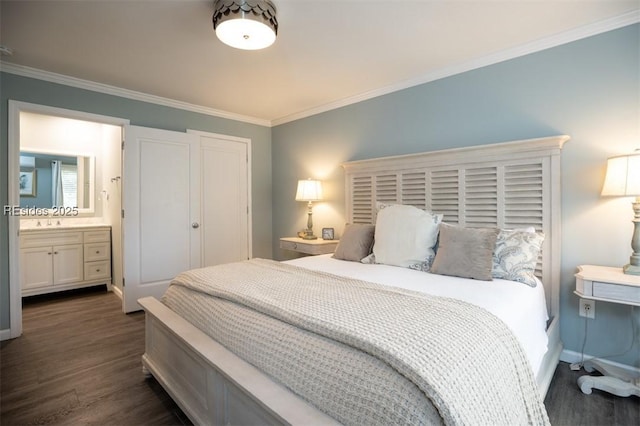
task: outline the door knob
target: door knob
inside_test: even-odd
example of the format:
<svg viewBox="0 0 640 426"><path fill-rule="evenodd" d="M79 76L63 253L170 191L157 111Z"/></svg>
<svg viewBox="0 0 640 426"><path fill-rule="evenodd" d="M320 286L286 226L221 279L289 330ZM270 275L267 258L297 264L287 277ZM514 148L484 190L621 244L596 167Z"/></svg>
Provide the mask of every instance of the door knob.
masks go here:
<svg viewBox="0 0 640 426"><path fill-rule="evenodd" d="M192 228L196 229L199 228L200 224L199 226L199 223L195 222L192 223Z"/></svg>

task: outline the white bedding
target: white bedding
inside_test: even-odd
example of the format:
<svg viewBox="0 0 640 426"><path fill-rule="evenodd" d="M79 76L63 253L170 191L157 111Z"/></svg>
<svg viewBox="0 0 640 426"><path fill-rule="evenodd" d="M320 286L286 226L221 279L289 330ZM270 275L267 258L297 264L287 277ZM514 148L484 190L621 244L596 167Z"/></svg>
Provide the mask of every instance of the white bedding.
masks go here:
<svg viewBox="0 0 640 426"><path fill-rule="evenodd" d="M514 333L522 345L529 359L533 372L537 376L544 356L547 350L548 338L546 332L546 324L548 317L543 285L539 283L535 288L519 283L498 279L491 281L480 281L432 274L394 266L365 264L334 259L329 255L297 258L286 262L297 266L376 283L422 292L433 295L459 299L479 306L489 311L504 321Z"/></svg>

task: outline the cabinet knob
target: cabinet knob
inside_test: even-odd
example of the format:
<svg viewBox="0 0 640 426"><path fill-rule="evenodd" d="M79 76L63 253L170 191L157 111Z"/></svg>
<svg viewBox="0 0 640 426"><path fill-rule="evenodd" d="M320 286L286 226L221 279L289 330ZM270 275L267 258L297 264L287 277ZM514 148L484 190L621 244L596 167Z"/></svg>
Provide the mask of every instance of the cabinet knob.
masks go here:
<svg viewBox="0 0 640 426"><path fill-rule="evenodd" d="M46 253L49 255L50 255L53 253L51 252Z"/></svg>
<svg viewBox="0 0 640 426"><path fill-rule="evenodd" d="M100 269L96 269L96 272L100 272Z"/></svg>
<svg viewBox="0 0 640 426"><path fill-rule="evenodd" d="M198 222L193 222L192 224L192 228L196 229L200 227L198 226L200 226Z"/></svg>
<svg viewBox="0 0 640 426"><path fill-rule="evenodd" d="M54 251L54 254L58 254L58 252L56 251Z"/></svg>
<svg viewBox="0 0 640 426"><path fill-rule="evenodd" d="M99 254L101 252L98 250L96 250L96 254Z"/></svg>

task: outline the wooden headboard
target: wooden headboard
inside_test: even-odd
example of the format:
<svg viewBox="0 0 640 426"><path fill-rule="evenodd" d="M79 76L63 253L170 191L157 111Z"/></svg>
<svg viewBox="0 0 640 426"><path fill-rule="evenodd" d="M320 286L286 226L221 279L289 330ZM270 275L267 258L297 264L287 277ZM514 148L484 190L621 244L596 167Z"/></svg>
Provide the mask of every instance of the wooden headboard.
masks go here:
<svg viewBox="0 0 640 426"><path fill-rule="evenodd" d="M550 317L557 317L559 310L561 219L560 153L563 145L570 137L565 135L551 137L494 144L348 162L343 164L345 175L346 214L348 223L376 223L376 201L406 204L444 214L444 222L470 227L520 228L532 226L546 234L536 273L544 283Z"/></svg>

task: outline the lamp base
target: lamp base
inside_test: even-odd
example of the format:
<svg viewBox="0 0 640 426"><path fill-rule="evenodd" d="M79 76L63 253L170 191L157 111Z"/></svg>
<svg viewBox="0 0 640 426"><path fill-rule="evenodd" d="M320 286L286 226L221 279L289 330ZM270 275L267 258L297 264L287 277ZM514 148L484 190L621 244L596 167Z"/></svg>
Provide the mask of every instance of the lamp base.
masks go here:
<svg viewBox="0 0 640 426"><path fill-rule="evenodd" d="M640 275L640 266L629 264L628 264L623 267L623 271L625 274L636 275Z"/></svg>
<svg viewBox="0 0 640 426"><path fill-rule="evenodd" d="M302 239L307 240L314 240L318 238L317 236L313 235L313 231L311 230L307 230L304 235L301 236Z"/></svg>
<svg viewBox="0 0 640 426"><path fill-rule="evenodd" d="M629 264L628 264L623 267L623 271L625 274L636 275L640 275L640 196L638 196L632 204L632 206L634 213L634 218L632 221L634 225L634 230L631 241L631 247L633 252L630 258Z"/></svg>

